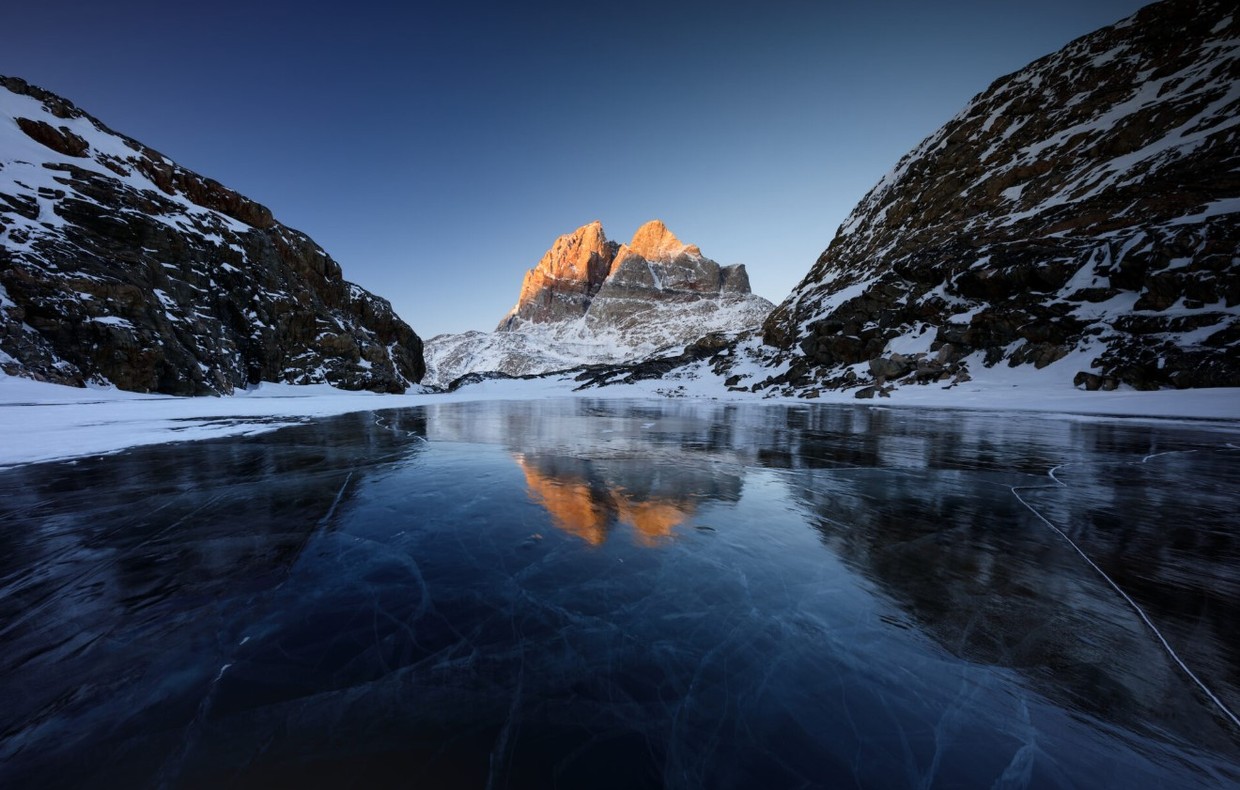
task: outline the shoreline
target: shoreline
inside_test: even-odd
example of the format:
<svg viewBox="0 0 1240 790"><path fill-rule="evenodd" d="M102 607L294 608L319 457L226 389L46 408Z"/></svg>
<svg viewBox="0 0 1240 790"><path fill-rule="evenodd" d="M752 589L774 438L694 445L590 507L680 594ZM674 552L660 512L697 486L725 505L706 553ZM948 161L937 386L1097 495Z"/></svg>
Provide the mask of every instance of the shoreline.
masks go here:
<svg viewBox="0 0 1240 790"><path fill-rule="evenodd" d="M978 381L948 389L920 386L899 388L887 398L857 399L849 392L826 392L816 399L769 397L727 390L710 378L675 381L653 380L574 392L572 378L485 381L451 393L382 394L336 390L327 385L263 384L254 389L225 397L183 397L132 393L110 388L75 388L0 375L0 470L28 464L61 461L120 452L138 446L265 433L319 418L361 411L374 411L480 401L520 401L549 398L575 398L617 400L680 400L725 403L810 407L818 405L894 409L1007 413L1029 418L1061 418L1085 421L1110 420L1168 422L1240 432L1240 388L1183 390L1088 392L1046 383L1021 385L1003 381Z"/></svg>

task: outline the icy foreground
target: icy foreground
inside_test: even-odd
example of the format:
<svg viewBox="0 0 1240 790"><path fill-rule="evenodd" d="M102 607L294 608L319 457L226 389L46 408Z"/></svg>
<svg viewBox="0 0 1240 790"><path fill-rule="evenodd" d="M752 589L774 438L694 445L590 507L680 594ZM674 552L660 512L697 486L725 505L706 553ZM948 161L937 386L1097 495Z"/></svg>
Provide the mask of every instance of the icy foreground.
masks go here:
<svg viewBox="0 0 1240 790"><path fill-rule="evenodd" d="M673 788L727 787L1234 787L1240 780L1240 743L1227 712L1238 710L1240 550L1232 527L1240 507L1240 429L1234 424L1064 419L1045 415L793 404L547 398L517 402L445 403L327 417L262 436L137 448L124 454L0 470L0 514L7 550L0 553L0 787L347 786Z"/></svg>
<svg viewBox="0 0 1240 790"><path fill-rule="evenodd" d="M134 446L261 433L331 415L468 401L536 400L549 398L644 399L684 398L738 402L760 401L759 396L727 390L720 379L703 370L701 377L646 381L581 390L582 384L570 375L538 379L485 381L448 394L423 392L401 395L348 392L321 385L300 386L267 384L230 397L194 398L143 395L104 388L80 389L0 375L0 466L111 453ZM1219 388L1202 390L1085 392L1002 368L1002 375L946 390L926 387L900 389L874 406L1025 411L1071 415L1073 420L1095 415L1240 421L1240 388ZM826 392L817 403L857 403L849 393Z"/></svg>

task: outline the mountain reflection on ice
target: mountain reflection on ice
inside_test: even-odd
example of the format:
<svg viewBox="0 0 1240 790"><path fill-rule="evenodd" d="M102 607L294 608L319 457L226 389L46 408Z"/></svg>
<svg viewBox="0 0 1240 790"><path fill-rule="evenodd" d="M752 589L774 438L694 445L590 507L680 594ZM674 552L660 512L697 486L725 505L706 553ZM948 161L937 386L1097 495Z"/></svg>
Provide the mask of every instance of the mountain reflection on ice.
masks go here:
<svg viewBox="0 0 1240 790"><path fill-rule="evenodd" d="M1012 493L1060 527L1132 596L1223 704L1240 709L1240 456L1234 427L865 408L566 400L441 406L338 417L261 436L137 449L115 456L10 469L0 481L0 786L125 786L832 787L836 786L1211 787L1240 782L1240 735L1176 667L1133 610Z"/></svg>
<svg viewBox="0 0 1240 790"><path fill-rule="evenodd" d="M630 527L640 545L655 546L674 535L674 530L693 514L696 507L694 496L701 497L704 490L712 500L735 501L740 498L741 478L736 474L715 477L707 470L663 469L637 459L596 460L555 456L514 454L514 458L524 474L531 498L546 509L556 527L593 545L602 544L618 523ZM727 491L728 486L734 486L734 492Z"/></svg>
<svg viewBox="0 0 1240 790"><path fill-rule="evenodd" d="M671 499L637 501L625 490L594 477L590 462L571 459L573 468L567 470L554 458L527 458L519 454L514 457L523 472L532 498L548 510L556 527L595 546L605 541L616 519L630 523L648 546L670 536L673 529L687 518L693 505Z"/></svg>

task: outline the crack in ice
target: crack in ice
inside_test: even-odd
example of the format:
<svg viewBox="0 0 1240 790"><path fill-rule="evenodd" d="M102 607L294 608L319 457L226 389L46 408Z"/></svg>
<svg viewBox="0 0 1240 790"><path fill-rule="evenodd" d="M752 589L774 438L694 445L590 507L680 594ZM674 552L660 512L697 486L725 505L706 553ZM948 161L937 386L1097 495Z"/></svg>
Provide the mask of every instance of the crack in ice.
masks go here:
<svg viewBox="0 0 1240 790"><path fill-rule="evenodd" d="M351 470L347 475L329 509L319 522L319 526L324 526L330 521L343 497L346 489L352 477L353 473Z"/></svg>
<svg viewBox="0 0 1240 790"><path fill-rule="evenodd" d="M488 758L489 768L486 789L490 790L494 787L498 776L502 776L511 752L509 742L519 713L523 691L525 663L524 648L523 649L517 680L510 704L507 717L502 727L492 751Z"/></svg>
<svg viewBox="0 0 1240 790"><path fill-rule="evenodd" d="M1029 486L1013 486L1009 487L1014 496L1043 523L1067 542L1085 562L1125 600L1159 641L1166 652L1185 674L1236 727L1240 728L1240 720L1186 664L1146 613L1133 599L1062 530L1044 516L1019 494L1020 490L1043 490L1069 487L1055 476L1055 472L1060 469L1079 464L1061 464L1049 469L1048 475L1055 485ZM1189 449L1188 451L1171 451L1149 454L1133 464L1144 464L1151 459L1165 455L1197 452ZM1228 448L1240 450L1229 443Z"/></svg>
<svg viewBox="0 0 1240 790"><path fill-rule="evenodd" d="M403 435L407 437L411 437L420 441L425 444L430 444L429 440L425 437L415 432L397 428L385 421L380 415L374 414L374 424L379 427L392 432L398 435Z"/></svg>

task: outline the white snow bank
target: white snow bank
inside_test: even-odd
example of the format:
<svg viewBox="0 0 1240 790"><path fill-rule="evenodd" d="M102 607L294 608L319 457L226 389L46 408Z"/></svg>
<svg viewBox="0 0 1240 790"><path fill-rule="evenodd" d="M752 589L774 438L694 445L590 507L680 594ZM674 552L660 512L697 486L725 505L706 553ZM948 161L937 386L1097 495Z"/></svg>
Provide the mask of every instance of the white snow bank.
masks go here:
<svg viewBox="0 0 1240 790"><path fill-rule="evenodd" d="M0 375L0 468L19 464L111 453L140 445L262 433L315 418L352 412L479 400L522 400L552 397L631 398L683 397L755 402L844 404L861 407L923 407L1048 412L1079 415L1206 419L1240 421L1240 388L1144 392L1133 391L1085 392L1019 369L982 370L974 381L948 389L934 385L901 387L888 399L856 400L851 391L823 393L817 400L769 399L746 393L728 392L704 365L669 380L655 380L576 392L572 378L487 381L450 394L384 395L336 390L326 384L305 386L266 384L231 397L174 397L131 393L109 388L73 388Z"/></svg>
<svg viewBox="0 0 1240 790"><path fill-rule="evenodd" d="M426 395L418 388L403 396L337 390L326 384L303 386L267 383L230 397L178 397L131 393L112 388L77 388L39 382L0 374L0 468L25 463L105 454L140 445L262 433L315 418L352 412L425 405L434 402L544 396L542 382L524 382L525 388L515 388L511 382L505 391L496 394L493 385L484 385L451 395Z"/></svg>

